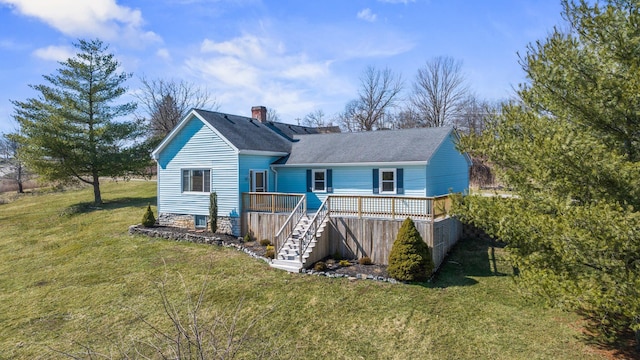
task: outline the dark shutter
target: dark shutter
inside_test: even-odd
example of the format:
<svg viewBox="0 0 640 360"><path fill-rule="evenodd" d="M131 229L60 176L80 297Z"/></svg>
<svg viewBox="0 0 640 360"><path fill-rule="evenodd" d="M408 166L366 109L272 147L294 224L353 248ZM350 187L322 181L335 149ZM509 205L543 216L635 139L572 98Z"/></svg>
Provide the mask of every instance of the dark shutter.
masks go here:
<svg viewBox="0 0 640 360"><path fill-rule="evenodd" d="M373 169L372 179L373 185L373 194L379 194L379 169Z"/></svg>
<svg viewBox="0 0 640 360"><path fill-rule="evenodd" d="M326 178L327 186L327 191L328 193L332 193L333 192L332 179L332 169L328 169L326 170L326 174L327 180Z"/></svg>
<svg viewBox="0 0 640 360"><path fill-rule="evenodd" d="M404 194L403 174L403 170L402 168L398 168L397 170L396 168L397 182L397 194Z"/></svg>
<svg viewBox="0 0 640 360"><path fill-rule="evenodd" d="M249 191L251 192L255 191L255 187L253 182L254 182L253 176L253 172L251 169L249 172Z"/></svg>
<svg viewBox="0 0 640 360"><path fill-rule="evenodd" d="M313 188L312 187L312 180L313 182L312 175L312 170L307 168L306 173L307 192L312 192Z"/></svg>

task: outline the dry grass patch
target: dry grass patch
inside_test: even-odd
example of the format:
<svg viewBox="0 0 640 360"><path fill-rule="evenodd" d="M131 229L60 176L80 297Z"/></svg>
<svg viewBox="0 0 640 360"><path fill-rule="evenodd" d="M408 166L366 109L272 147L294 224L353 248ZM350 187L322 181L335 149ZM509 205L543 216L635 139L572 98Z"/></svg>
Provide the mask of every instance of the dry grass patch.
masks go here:
<svg viewBox="0 0 640 360"><path fill-rule="evenodd" d="M161 345L150 324L167 332L174 328L164 309L159 283L165 282L165 296L182 316L186 316L203 289L199 316L203 323L236 317L241 330L258 318L244 349L237 358L254 358L256 348L277 351L277 358L345 358L432 359L455 358L504 359L597 359L601 357L579 340L580 332L572 327L579 318L571 314L545 309L537 304L523 301L515 290L500 248L491 249L490 244L467 241L460 244L434 283L418 285L395 285L370 281L354 281L288 274L235 250L128 235L127 228L133 222L138 222L149 202L155 212L155 183L149 182L105 183L103 193L106 203L97 210L78 205L91 201L93 192L89 189L22 198L0 207L0 317L0 352L6 358L64 358L50 348L76 352L83 350L81 345L116 358L136 347L150 351L141 341ZM67 211L79 207L81 211Z"/></svg>

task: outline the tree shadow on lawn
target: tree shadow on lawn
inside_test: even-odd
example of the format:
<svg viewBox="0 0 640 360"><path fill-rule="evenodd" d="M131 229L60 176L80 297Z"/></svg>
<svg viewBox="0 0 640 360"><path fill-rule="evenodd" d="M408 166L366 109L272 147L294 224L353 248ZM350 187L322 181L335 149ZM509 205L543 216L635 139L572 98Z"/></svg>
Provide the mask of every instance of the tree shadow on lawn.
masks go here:
<svg viewBox="0 0 640 360"><path fill-rule="evenodd" d="M431 282L420 284L423 286L433 288L443 288L457 286L470 286L479 283L473 277L481 277L504 276L512 275L500 271L498 264L501 260L496 254L496 249L500 249L504 248L505 244L501 242L491 239L485 236L468 236L460 240L454 247L440 268L434 276Z"/></svg>
<svg viewBox="0 0 640 360"><path fill-rule="evenodd" d="M156 205L156 196L151 197L124 197L105 201L101 204L96 204L92 202L83 202L72 205L62 210L59 216L71 216L89 213L96 211L107 210L113 210L130 207L135 207L151 205Z"/></svg>

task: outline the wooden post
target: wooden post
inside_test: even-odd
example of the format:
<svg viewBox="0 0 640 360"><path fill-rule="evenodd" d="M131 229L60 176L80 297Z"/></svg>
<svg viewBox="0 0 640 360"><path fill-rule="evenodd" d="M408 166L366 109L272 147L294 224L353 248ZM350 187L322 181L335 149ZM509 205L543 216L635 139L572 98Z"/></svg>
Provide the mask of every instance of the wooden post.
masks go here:
<svg viewBox="0 0 640 360"><path fill-rule="evenodd" d="M362 197L360 196L358 196L358 218L361 218L362 216Z"/></svg>
<svg viewBox="0 0 640 360"><path fill-rule="evenodd" d="M274 213L275 213L276 208L275 203L275 194L271 194L271 212Z"/></svg>
<svg viewBox="0 0 640 360"><path fill-rule="evenodd" d="M394 196L391 200L391 215L392 219L395 219L395 203L396 199Z"/></svg>

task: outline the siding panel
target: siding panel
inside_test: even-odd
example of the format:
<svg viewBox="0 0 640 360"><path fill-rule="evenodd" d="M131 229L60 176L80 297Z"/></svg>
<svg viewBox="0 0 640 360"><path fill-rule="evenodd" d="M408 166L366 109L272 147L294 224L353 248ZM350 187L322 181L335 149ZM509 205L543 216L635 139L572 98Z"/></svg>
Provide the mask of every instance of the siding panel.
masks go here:
<svg viewBox="0 0 640 360"><path fill-rule="evenodd" d="M182 193L181 188L181 169L198 168L211 169L211 187L218 195L219 216L237 217L239 213L239 201L237 175L238 171L238 157L233 149L198 119L193 117L177 135L163 150L159 155L158 162L158 212L167 213L201 215L208 215L209 207L209 193Z"/></svg>
<svg viewBox="0 0 640 360"><path fill-rule="evenodd" d="M268 191L271 192L275 191L275 179L273 171L271 171L270 166L272 163L279 159L279 156L249 155L240 154L239 157L239 188L241 193L250 191L250 185L249 170L268 170Z"/></svg>
<svg viewBox="0 0 640 360"><path fill-rule="evenodd" d="M372 166L342 166L338 167L331 167L332 171L332 180L333 192L330 194L339 195L373 195L373 185ZM307 168L282 167L277 168L278 176L278 187L277 191L281 192L300 193L307 193L308 209L317 209L328 194L326 193L320 193L306 192L306 174ZM399 196L425 196L425 189L426 173L425 166L401 166L404 170L404 194ZM315 169L323 169L323 167L319 167ZM392 166L384 167L381 168L389 168Z"/></svg>
<svg viewBox="0 0 640 360"><path fill-rule="evenodd" d="M433 156L427 167L426 172L427 196L435 196L447 194L451 191L456 192L467 192L469 184L469 166L465 158L455 147L454 136L450 134L449 139L446 139Z"/></svg>

